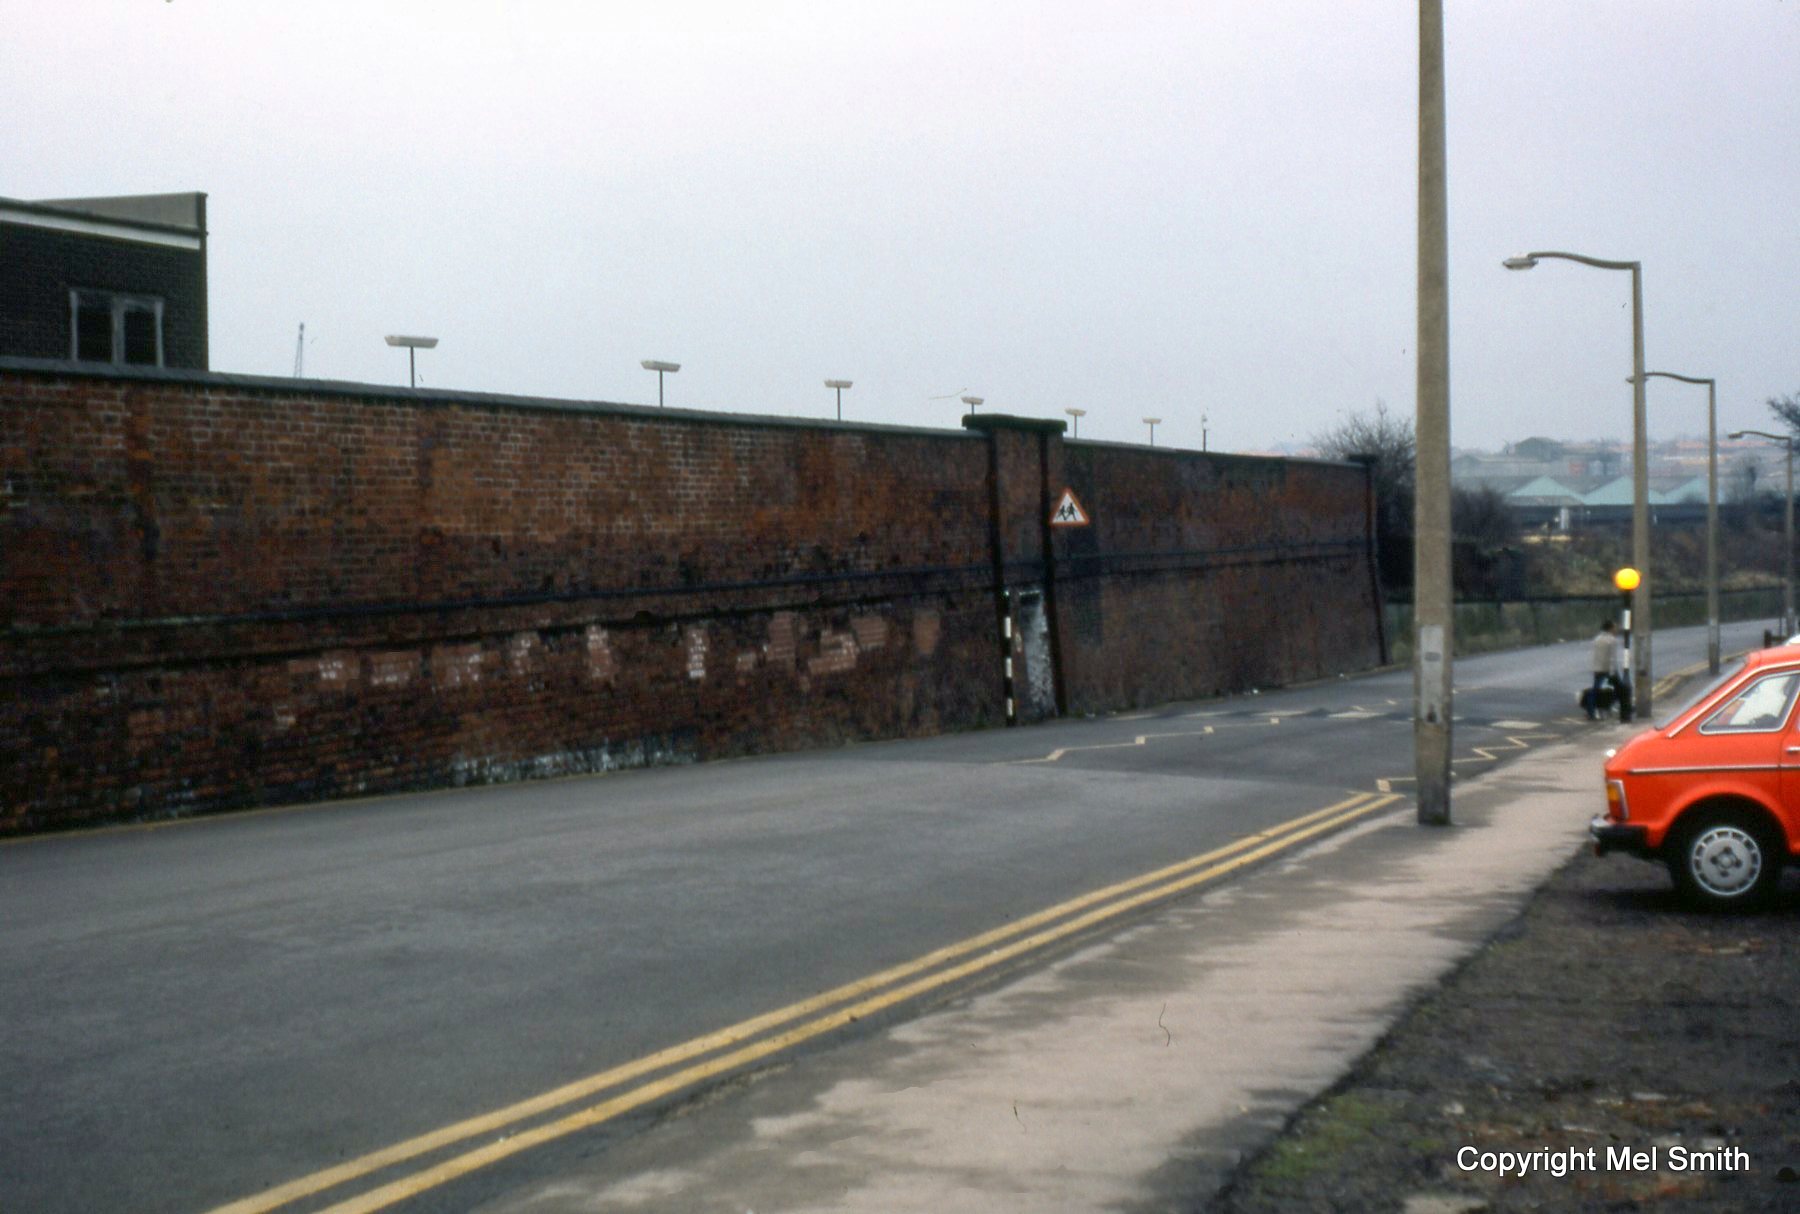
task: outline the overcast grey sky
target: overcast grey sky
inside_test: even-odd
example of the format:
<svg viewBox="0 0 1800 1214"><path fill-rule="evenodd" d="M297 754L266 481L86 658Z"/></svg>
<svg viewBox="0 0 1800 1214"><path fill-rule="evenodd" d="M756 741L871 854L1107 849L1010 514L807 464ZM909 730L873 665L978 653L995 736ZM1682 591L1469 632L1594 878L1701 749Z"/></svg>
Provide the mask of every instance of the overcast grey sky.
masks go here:
<svg viewBox="0 0 1800 1214"><path fill-rule="evenodd" d="M710 409L831 417L827 377L851 378L847 418L954 427L964 390L1007 412L1060 417L1064 406L1086 407L1082 436L1141 441L1145 414L1163 417L1157 442L1199 447L1204 414L1215 448L1256 449L1303 440L1379 399L1410 415L1413 399L1417 5L1409 0L1213 0L1138 4L982 2L337 3L248 0L0 0L1 195L25 198L203 189L209 196L213 368L286 376L304 320L308 376L404 383L406 362L384 333L437 334L419 369L432 386L654 404L644 357L681 361L668 402ZM1649 368L1719 378L1722 427L1768 425L1764 397L1800 390L1800 7L1786 0L1447 0L1453 442L1486 447L1529 436L1625 437L1630 413L1629 277L1558 262L1509 274L1500 259L1532 247L1643 261ZM1652 437L1703 432L1704 389L1652 384Z"/></svg>

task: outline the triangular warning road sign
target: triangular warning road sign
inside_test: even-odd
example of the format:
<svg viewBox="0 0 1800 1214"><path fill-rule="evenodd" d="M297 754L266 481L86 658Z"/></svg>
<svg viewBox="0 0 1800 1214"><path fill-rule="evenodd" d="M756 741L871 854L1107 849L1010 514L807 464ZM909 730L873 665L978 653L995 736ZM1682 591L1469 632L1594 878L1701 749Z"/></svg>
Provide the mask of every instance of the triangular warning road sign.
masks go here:
<svg viewBox="0 0 1800 1214"><path fill-rule="evenodd" d="M1070 488L1065 488L1049 519L1050 525L1067 527L1084 526L1089 525L1090 519L1087 513Z"/></svg>

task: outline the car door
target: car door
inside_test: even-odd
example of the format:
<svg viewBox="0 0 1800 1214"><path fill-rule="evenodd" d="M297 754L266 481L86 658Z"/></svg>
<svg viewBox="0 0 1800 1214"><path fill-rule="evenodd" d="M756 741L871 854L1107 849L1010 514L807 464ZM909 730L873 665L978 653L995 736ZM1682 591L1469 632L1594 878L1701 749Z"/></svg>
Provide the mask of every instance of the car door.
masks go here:
<svg viewBox="0 0 1800 1214"><path fill-rule="evenodd" d="M1782 747L1779 760L1781 767L1781 798L1779 802L1784 820L1784 827L1790 840L1800 840L1800 709L1792 711L1782 738Z"/></svg>
<svg viewBox="0 0 1800 1214"><path fill-rule="evenodd" d="M1692 770L1700 777L1694 788L1697 793L1708 787L1747 794L1768 807L1800 805L1800 735L1793 727L1794 706L1800 687L1800 670L1789 668L1769 672L1746 682L1737 692L1720 703L1694 729L1692 746L1698 751Z"/></svg>

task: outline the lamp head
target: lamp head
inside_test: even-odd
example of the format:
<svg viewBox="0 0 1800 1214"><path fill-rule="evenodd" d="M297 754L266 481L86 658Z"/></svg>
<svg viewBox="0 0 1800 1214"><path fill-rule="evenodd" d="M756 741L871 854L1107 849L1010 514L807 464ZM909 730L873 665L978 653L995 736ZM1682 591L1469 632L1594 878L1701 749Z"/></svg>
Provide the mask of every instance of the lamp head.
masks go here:
<svg viewBox="0 0 1800 1214"><path fill-rule="evenodd" d="M680 371L680 364L672 362L657 360L641 360L642 369L653 371L671 373Z"/></svg>
<svg viewBox="0 0 1800 1214"><path fill-rule="evenodd" d="M1528 270L1533 268L1539 263L1536 258L1528 256L1513 256L1503 260L1503 266L1510 270Z"/></svg>
<svg viewBox="0 0 1800 1214"><path fill-rule="evenodd" d="M826 379L823 384L828 388L841 390L852 388L852 381L839 379Z"/></svg>

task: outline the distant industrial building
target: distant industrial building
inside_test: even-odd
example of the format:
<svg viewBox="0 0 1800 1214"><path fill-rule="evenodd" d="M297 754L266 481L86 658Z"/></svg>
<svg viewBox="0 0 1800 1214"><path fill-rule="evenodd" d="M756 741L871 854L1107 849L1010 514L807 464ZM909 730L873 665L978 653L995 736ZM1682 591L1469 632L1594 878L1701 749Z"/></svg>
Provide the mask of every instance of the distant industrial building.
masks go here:
<svg viewBox="0 0 1800 1214"><path fill-rule="evenodd" d="M205 370L209 369L205 193L186 193L26 201L0 198L0 355L99 363Z"/></svg>
<svg viewBox="0 0 1800 1214"><path fill-rule="evenodd" d="M1624 524L1630 521L1634 493L1629 452L1622 443L1564 443L1533 437L1511 445L1503 453L1462 452L1452 460L1452 483L1459 489L1486 489L1501 495L1522 525L1563 530L1597 524ZM1708 444L1704 440L1674 439L1651 445L1647 499L1654 521L1689 522L1704 518L1707 495ZM1721 440L1718 445L1720 502L1743 500L1762 487L1781 484L1783 452L1764 441Z"/></svg>

